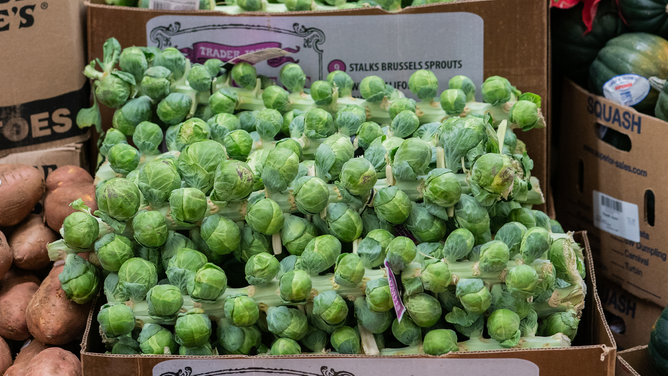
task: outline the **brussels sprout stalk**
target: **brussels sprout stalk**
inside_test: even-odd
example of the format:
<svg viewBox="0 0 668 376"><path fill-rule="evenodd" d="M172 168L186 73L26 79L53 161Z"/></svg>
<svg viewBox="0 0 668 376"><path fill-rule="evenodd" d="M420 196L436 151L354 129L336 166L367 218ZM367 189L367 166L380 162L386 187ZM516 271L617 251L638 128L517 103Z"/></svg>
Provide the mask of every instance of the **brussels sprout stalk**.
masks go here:
<svg viewBox="0 0 668 376"><path fill-rule="evenodd" d="M533 337L522 337L518 345L512 348L527 349L569 347L571 343L569 338L562 334L558 334L548 337L543 337L539 336ZM474 338L461 342L457 343L460 352L469 351L482 351L499 350L506 349L493 339L479 338ZM421 346L416 345L402 348L386 348L380 350L380 355L385 356L410 355L425 354Z"/></svg>

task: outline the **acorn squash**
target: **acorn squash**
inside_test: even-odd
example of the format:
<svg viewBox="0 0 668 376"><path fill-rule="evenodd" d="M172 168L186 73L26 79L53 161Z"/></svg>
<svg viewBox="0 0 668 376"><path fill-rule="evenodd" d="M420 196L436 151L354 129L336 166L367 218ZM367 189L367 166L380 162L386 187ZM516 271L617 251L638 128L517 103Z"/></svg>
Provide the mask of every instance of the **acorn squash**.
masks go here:
<svg viewBox="0 0 668 376"><path fill-rule="evenodd" d="M660 375L668 375L668 308L666 308L657 320L652 329L648 350L654 367Z"/></svg>
<svg viewBox="0 0 668 376"><path fill-rule="evenodd" d="M668 38L668 0L618 0L620 10L630 29L639 32L645 32Z"/></svg>

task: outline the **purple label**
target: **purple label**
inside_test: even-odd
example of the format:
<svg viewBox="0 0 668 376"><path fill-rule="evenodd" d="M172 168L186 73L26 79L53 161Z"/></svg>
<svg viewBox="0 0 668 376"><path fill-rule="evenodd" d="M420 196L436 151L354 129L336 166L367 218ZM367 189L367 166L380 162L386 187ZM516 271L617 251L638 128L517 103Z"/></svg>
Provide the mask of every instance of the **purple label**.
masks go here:
<svg viewBox="0 0 668 376"><path fill-rule="evenodd" d="M194 43L191 48L184 48L180 50L192 63L198 63L203 64L207 59L216 58L226 62L243 55L271 48L279 48L291 53L299 52L300 47L292 48L282 48L281 43L275 42L269 42L240 46L231 46L222 44L207 42ZM296 60L291 57L283 56L267 60L271 67L278 67L287 63L298 63L299 60Z"/></svg>
<svg viewBox="0 0 668 376"><path fill-rule="evenodd" d="M395 311L397 316L398 321L400 322L406 309L401 299L400 294L399 288L394 274L391 269L389 262L385 259L384 264L386 268L388 276L388 280L390 288Z"/></svg>
<svg viewBox="0 0 668 376"><path fill-rule="evenodd" d="M346 71L346 65L343 61L336 59L338 60L333 60L329 63L328 68L328 72L339 71Z"/></svg>

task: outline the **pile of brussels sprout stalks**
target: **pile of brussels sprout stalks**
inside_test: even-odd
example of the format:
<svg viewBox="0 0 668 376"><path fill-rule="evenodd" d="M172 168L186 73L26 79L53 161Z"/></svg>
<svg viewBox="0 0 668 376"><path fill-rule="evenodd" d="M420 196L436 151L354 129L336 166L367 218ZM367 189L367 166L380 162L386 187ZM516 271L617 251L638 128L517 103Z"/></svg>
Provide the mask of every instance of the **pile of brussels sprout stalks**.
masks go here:
<svg viewBox="0 0 668 376"><path fill-rule="evenodd" d="M102 287L107 302L99 312L100 333L109 352L119 354L180 354L184 355L328 353L382 355L417 354L441 355L449 352L569 346L576 334L586 295L584 256L580 247L556 222L530 207L544 202L536 179L530 176L533 163L512 130L543 126L538 96L520 93L501 77L490 77L482 86L484 104L473 101L476 87L467 77L454 77L438 102L434 100L439 83L430 71L417 71L408 84L420 102L408 99L373 75L359 84L363 99L351 98L352 79L341 71L304 89L305 76L297 64L285 65L279 78L290 93L256 75L252 65L237 63L229 74L220 71L221 61L190 66L178 51L131 47L122 51L114 39L106 42L101 74L90 64L85 73L94 79L96 105L79 113L78 125L99 125L98 102L117 109L110 129L100 143L101 164L97 174L96 202L99 209L93 212L78 199L60 231L64 238L47 246L52 260L66 259L60 283L68 297L79 304L91 301ZM389 277L397 279L396 292L407 312L397 318Z"/></svg>

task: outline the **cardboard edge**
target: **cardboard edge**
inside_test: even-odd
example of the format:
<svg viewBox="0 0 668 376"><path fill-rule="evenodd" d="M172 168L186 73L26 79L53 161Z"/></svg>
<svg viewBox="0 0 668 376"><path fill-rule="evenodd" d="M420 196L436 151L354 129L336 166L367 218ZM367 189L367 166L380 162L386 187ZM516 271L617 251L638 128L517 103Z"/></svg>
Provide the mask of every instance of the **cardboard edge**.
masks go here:
<svg viewBox="0 0 668 376"><path fill-rule="evenodd" d="M70 144L78 144L83 143L89 140L91 136L92 131L90 129L83 134L56 141L52 141L36 144L14 148L12 149L0 150L0 158L5 157L11 154L43 150L55 148L64 146Z"/></svg>
<svg viewBox="0 0 668 376"><path fill-rule="evenodd" d="M648 347L648 345L641 345L629 349L618 352L617 357L617 362L619 362L622 368L628 373L634 376L641 376L626 360L623 356L626 354L635 352L640 351L645 351Z"/></svg>

